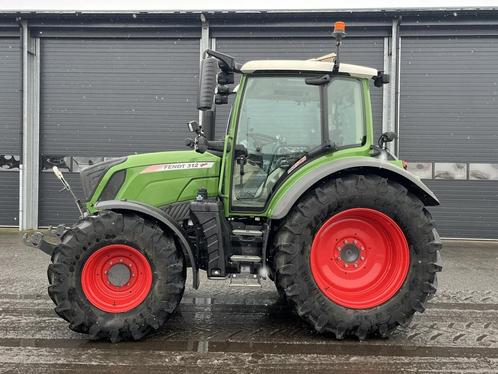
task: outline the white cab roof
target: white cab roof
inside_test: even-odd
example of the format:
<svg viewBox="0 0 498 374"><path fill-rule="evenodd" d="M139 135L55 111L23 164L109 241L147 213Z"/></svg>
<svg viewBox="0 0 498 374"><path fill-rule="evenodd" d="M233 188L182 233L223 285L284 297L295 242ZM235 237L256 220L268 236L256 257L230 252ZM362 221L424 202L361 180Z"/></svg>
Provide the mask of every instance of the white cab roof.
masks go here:
<svg viewBox="0 0 498 374"><path fill-rule="evenodd" d="M245 63L242 67L241 71L244 73L253 73L257 71L302 71L325 72L332 72L333 62L318 59L306 60L256 60ZM339 72L348 74L355 77L369 79L377 75L377 70L372 68L357 65L353 65L344 63L340 63L339 68Z"/></svg>

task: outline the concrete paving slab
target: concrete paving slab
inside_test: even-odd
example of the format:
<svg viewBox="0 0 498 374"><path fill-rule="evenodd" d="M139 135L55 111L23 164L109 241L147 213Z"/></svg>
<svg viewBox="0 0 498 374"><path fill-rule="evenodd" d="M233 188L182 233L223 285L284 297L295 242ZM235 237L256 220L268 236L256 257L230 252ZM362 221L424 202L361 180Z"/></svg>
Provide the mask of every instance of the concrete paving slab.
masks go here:
<svg viewBox="0 0 498 374"><path fill-rule="evenodd" d="M350 371L365 373L410 371L425 372L498 372L498 242L445 241L443 250L444 270L439 276L439 292L429 303L425 313L416 315L410 327L398 330L390 339L376 339L360 342L353 340L338 341L318 335L297 317L279 297L271 280L263 281L262 288L228 288L228 281L209 281L202 272L200 290L193 290L188 279L184 298L177 311L163 328L144 341L114 344L90 341L85 336L69 331L66 322L55 315L52 302L46 295L48 256L21 243L19 233L1 232L0 238L0 372L111 372L153 372L252 373L257 372L280 373Z"/></svg>

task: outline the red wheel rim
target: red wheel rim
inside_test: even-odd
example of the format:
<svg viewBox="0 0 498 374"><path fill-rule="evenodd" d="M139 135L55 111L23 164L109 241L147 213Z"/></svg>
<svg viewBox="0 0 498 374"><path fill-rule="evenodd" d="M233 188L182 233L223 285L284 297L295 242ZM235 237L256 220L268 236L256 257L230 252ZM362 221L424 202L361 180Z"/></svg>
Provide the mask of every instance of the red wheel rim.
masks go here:
<svg viewBox="0 0 498 374"><path fill-rule="evenodd" d="M408 244L404 234L395 221L385 214L376 210L364 208L353 208L341 212L328 219L319 230L314 239L312 245L310 258L311 270L315 281L321 291L332 301L347 308L358 309L366 309L375 307L384 303L393 297L403 284L409 271L410 256Z"/></svg>
<svg viewBox="0 0 498 374"><path fill-rule="evenodd" d="M81 276L81 282L83 291L90 303L102 311L114 313L124 313L136 307L143 302L151 289L153 276L151 267L146 257L136 249L130 246L122 244L112 244L103 247L92 254L84 265Z"/></svg>

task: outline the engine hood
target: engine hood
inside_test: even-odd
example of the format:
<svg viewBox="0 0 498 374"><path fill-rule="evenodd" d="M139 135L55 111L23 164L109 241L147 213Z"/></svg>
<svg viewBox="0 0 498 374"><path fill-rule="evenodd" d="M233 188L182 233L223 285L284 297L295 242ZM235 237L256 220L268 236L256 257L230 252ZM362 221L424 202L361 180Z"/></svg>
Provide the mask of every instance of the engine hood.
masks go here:
<svg viewBox="0 0 498 374"><path fill-rule="evenodd" d="M125 161L109 168L98 184L93 194L87 203L87 207L92 211L93 204L99 201L111 199L135 201L159 207L175 202L194 199L199 188L206 188L209 196L217 193L221 159L208 152L201 154L194 151L171 151L134 155L128 156Z"/></svg>

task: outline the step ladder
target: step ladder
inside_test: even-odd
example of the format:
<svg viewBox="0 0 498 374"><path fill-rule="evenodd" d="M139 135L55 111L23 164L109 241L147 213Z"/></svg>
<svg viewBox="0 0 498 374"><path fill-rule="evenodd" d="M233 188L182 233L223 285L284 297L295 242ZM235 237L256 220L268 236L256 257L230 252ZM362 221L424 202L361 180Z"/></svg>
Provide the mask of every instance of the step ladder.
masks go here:
<svg viewBox="0 0 498 374"><path fill-rule="evenodd" d="M261 275L257 274L250 274L251 267L248 265L240 265L240 274L230 274L230 280L229 287L261 287ZM261 256L245 255L232 255L229 259L233 262L248 263L261 263L262 261Z"/></svg>

